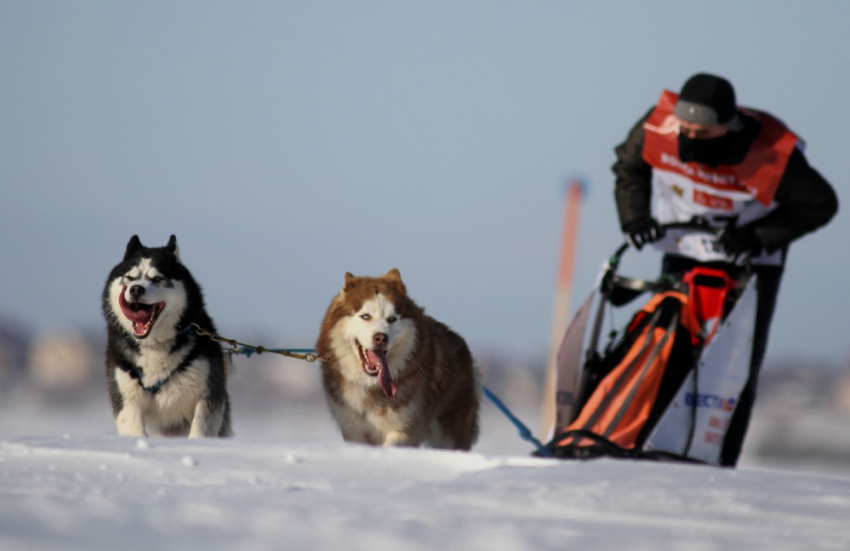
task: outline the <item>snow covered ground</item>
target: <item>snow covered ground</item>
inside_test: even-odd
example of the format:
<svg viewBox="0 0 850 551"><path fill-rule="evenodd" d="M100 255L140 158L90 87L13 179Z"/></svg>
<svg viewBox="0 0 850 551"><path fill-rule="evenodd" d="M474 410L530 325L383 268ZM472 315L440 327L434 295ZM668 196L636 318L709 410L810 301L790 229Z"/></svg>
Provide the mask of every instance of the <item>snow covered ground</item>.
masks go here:
<svg viewBox="0 0 850 551"><path fill-rule="evenodd" d="M733 471L710 467L603 460L575 463L530 458L529 445L520 440L512 426L489 404L484 405L482 440L472 453L401 449L379 449L342 443L322 404L299 404L261 413L235 410L237 438L204 441L116 438L104 396L81 410L27 409L23 402L0 404L0 550L226 549L253 550L310 549L482 549L490 551L525 549L808 549L850 549L850 476L825 476L770 470L749 466Z"/></svg>

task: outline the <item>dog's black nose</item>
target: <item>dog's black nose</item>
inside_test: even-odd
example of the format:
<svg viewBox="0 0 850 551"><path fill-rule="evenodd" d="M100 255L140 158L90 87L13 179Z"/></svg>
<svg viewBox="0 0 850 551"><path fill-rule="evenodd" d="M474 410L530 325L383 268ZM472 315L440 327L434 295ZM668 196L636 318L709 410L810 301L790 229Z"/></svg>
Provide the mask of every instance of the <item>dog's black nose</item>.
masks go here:
<svg viewBox="0 0 850 551"><path fill-rule="evenodd" d="M130 287L130 296L134 299L138 299L145 294L145 288L140 285L134 285Z"/></svg>
<svg viewBox="0 0 850 551"><path fill-rule="evenodd" d="M384 333L377 333L373 335L373 341L374 345L382 348L386 346L388 342L388 335Z"/></svg>

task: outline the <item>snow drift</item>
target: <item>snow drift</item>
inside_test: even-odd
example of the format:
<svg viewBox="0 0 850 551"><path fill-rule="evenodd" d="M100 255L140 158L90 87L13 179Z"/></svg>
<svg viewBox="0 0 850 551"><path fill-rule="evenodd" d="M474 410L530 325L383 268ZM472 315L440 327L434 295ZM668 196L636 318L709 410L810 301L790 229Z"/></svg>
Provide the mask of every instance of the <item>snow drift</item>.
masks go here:
<svg viewBox="0 0 850 551"><path fill-rule="evenodd" d="M286 443L249 439L203 440L155 440L114 437L15 437L0 441L0 549L126 550L147 549L372 549L485 549L489 551L524 549L845 549L850 547L850 479L791 474L757 470L725 470L704 466L609 460L575 462L418 449L386 449L336 443Z"/></svg>

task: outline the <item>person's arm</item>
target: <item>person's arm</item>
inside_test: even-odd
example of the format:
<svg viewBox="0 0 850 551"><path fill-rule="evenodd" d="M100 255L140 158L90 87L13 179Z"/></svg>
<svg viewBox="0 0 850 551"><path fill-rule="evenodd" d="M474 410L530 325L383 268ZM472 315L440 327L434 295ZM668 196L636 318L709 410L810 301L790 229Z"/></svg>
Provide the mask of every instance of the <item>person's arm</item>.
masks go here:
<svg viewBox="0 0 850 551"><path fill-rule="evenodd" d="M651 167L643 158L642 153L644 141L644 133L643 124L652 112L653 108L630 130L626 140L615 148L617 160L611 169L616 175L615 186L615 196L621 228L625 229L628 224L634 221L651 217L651 181L652 171Z"/></svg>
<svg viewBox="0 0 850 551"><path fill-rule="evenodd" d="M838 208L838 200L835 192L828 182L813 168L809 165L801 150L795 149L790 158L774 198L778 206L766 216L753 222L750 226L766 250L770 252L781 248L800 237L821 227L828 223L836 213Z"/></svg>

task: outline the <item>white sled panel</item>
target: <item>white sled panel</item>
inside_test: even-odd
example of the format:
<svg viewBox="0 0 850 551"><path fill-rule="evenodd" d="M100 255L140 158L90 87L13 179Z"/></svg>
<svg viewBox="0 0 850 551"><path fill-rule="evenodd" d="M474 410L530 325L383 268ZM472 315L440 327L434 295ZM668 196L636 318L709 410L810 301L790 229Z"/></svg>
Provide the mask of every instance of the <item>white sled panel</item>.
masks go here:
<svg viewBox="0 0 850 551"><path fill-rule="evenodd" d="M589 295L576 313L565 333L556 357L556 400L554 429L553 434L557 434L568 425L571 420L579 386L579 381L586 354L584 347L585 334L591 308L598 293L598 289L594 289Z"/></svg>
<svg viewBox="0 0 850 551"><path fill-rule="evenodd" d="M756 276L751 278L735 307L703 351L696 368L689 374L644 447L645 450L664 451L719 466L723 440L741 393L748 379L752 352L757 302ZM688 450L688 443L693 424L693 439Z"/></svg>

